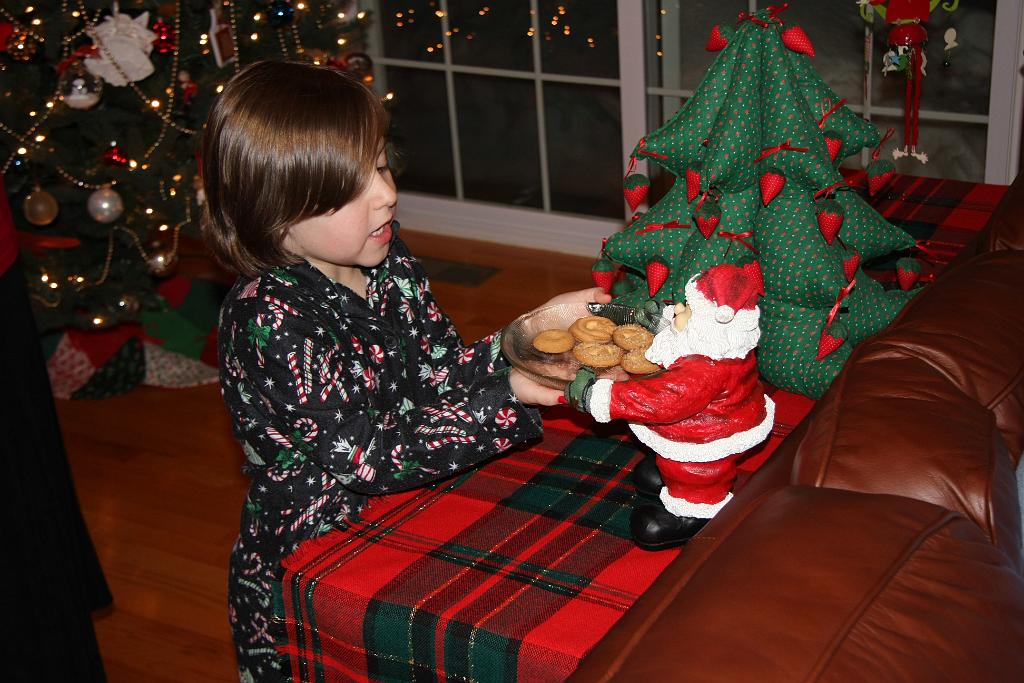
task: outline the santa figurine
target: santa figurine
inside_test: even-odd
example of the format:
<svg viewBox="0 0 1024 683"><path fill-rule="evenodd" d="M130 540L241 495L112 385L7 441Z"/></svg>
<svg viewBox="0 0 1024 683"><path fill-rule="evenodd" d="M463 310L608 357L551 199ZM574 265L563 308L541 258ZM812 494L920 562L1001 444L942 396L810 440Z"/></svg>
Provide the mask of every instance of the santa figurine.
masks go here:
<svg viewBox="0 0 1024 683"><path fill-rule="evenodd" d="M654 451L656 468L645 458L632 474L640 491L659 495L661 505L649 504L635 507L630 520L633 539L643 549L657 550L685 544L730 501L737 472L737 459L767 438L773 426L775 407L759 382L754 351L760 337L758 300L763 282L757 262L742 267L730 264L717 265L690 279L685 288L686 304L665 307L662 315L673 322L656 335L645 357L666 369L660 373L620 382L596 378L593 372L583 367L564 391L567 402L601 422L624 418L638 439Z"/></svg>

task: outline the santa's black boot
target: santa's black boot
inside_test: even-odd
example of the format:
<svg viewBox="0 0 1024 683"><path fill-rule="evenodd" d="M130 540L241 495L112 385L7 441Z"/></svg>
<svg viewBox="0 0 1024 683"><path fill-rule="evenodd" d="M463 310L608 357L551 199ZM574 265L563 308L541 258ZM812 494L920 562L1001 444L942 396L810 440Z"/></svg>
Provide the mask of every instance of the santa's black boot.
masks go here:
<svg viewBox="0 0 1024 683"><path fill-rule="evenodd" d="M654 455L647 455L639 461L632 472L632 480L637 491L642 494L657 497L664 485L664 483L656 463L656 459Z"/></svg>
<svg viewBox="0 0 1024 683"><path fill-rule="evenodd" d="M674 515L661 506L644 505L633 510L630 519L630 528L634 541L640 548L653 551L666 549L685 544L707 524L710 519Z"/></svg>

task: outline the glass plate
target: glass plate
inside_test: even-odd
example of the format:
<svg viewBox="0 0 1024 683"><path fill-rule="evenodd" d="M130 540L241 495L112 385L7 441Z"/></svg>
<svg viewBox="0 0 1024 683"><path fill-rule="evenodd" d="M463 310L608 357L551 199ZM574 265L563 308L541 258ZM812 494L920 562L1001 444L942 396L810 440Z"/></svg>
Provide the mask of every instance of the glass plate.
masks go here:
<svg viewBox="0 0 1024 683"><path fill-rule="evenodd" d="M558 354L544 353L534 348L532 342L535 336L542 331L553 329L567 330L571 324L580 318L591 315L597 315L610 319L618 325L636 323L636 313L634 308L615 304L578 304L560 304L539 309L523 315L508 325L502 332L502 350L509 364L540 384L554 388L563 389L575 376L582 364L574 357L571 350ZM597 377L621 381L628 379L630 375L618 365L610 368L595 369ZM668 320L661 319L656 332L668 326Z"/></svg>

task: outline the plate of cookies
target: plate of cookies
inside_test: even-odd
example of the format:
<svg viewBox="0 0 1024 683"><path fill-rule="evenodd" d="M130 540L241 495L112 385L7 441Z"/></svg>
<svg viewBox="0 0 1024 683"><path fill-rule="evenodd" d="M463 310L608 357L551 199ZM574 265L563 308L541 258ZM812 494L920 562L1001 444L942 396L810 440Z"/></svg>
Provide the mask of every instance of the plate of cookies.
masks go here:
<svg viewBox="0 0 1024 683"><path fill-rule="evenodd" d="M598 377L621 381L633 376L649 375L662 369L643 357L655 334L636 323L635 308L613 304L578 304L553 305L530 312L513 321L502 333L502 350L511 365L542 385L561 389L574 378L580 367L590 367ZM660 325L667 326L669 321L663 320Z"/></svg>

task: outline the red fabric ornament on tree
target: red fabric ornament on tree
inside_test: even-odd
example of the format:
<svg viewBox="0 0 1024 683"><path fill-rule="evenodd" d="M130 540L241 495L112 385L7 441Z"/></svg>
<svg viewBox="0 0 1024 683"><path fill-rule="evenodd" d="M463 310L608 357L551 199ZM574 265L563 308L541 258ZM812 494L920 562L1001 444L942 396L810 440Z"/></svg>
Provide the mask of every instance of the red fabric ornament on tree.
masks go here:
<svg viewBox="0 0 1024 683"><path fill-rule="evenodd" d="M670 271L667 265L658 259L654 259L647 264L646 271L649 295L653 298L663 285L667 279Z"/></svg>
<svg viewBox="0 0 1024 683"><path fill-rule="evenodd" d="M816 54L812 43L807 35L801 27L794 25L783 30L781 35L783 43L787 48L800 54L804 54L813 58Z"/></svg>
<svg viewBox="0 0 1024 683"><path fill-rule="evenodd" d="M817 360L822 360L842 346L848 335L847 327L840 321L834 321L822 331L818 346Z"/></svg>
<svg viewBox="0 0 1024 683"><path fill-rule="evenodd" d="M176 33L173 27L163 20L157 20L153 25L151 29L156 36L152 43L155 51L161 54L165 54L173 52L176 47Z"/></svg>
<svg viewBox="0 0 1024 683"><path fill-rule="evenodd" d="M705 49L710 52L716 52L725 48L732 36L733 32L733 27L726 25L715 25L712 29L707 42Z"/></svg>
<svg viewBox="0 0 1024 683"><path fill-rule="evenodd" d="M832 244L842 225L845 216L845 212L842 206L834 200L830 199L816 200L816 217L819 229L828 244Z"/></svg>
<svg viewBox="0 0 1024 683"><path fill-rule="evenodd" d="M873 196L889 182L895 173L895 166L892 161L881 159L877 159L870 163L867 170L867 175L869 194Z"/></svg>
<svg viewBox="0 0 1024 683"><path fill-rule="evenodd" d="M786 181L784 174L777 167L771 167L760 176L760 190L763 203L766 207L782 190Z"/></svg>
<svg viewBox="0 0 1024 683"><path fill-rule="evenodd" d="M855 251L843 261L843 268L844 274L848 282L852 281L856 275L856 272L860 264L861 258L859 252Z"/></svg>
<svg viewBox="0 0 1024 683"><path fill-rule="evenodd" d="M592 268L592 278L596 286L600 287L605 293L610 293L615 279L616 266L609 260L603 258L595 262Z"/></svg>
<svg viewBox="0 0 1024 683"><path fill-rule="evenodd" d="M832 161L836 161L839 156L843 143L843 139L841 134L833 130L829 130L824 133L825 142L828 149L829 155Z"/></svg>
<svg viewBox="0 0 1024 683"><path fill-rule="evenodd" d="M921 266L920 262L912 258L902 258L897 261L897 280L902 290L906 291L912 288L917 282L921 274Z"/></svg>
<svg viewBox="0 0 1024 683"><path fill-rule="evenodd" d="M632 211L636 211L637 207L645 200L648 195L650 187L650 180L645 174L635 173L626 177L624 181L624 196Z"/></svg>
<svg viewBox="0 0 1024 683"><path fill-rule="evenodd" d="M694 216L694 220L701 234L706 240L716 231L721 219L721 210L717 202L706 201L697 209Z"/></svg>
<svg viewBox="0 0 1024 683"><path fill-rule="evenodd" d="M119 146L114 145L102 154L104 162L111 166L125 166L129 163L129 159L123 154L123 152Z"/></svg>
<svg viewBox="0 0 1024 683"><path fill-rule="evenodd" d="M763 273L758 261L753 261L745 264L741 267L756 287L759 294L762 296L766 295L764 284Z"/></svg>
<svg viewBox="0 0 1024 683"><path fill-rule="evenodd" d="M685 178L687 198L687 202L692 202L701 193L701 180L700 165L696 165L687 169L685 173Z"/></svg>

